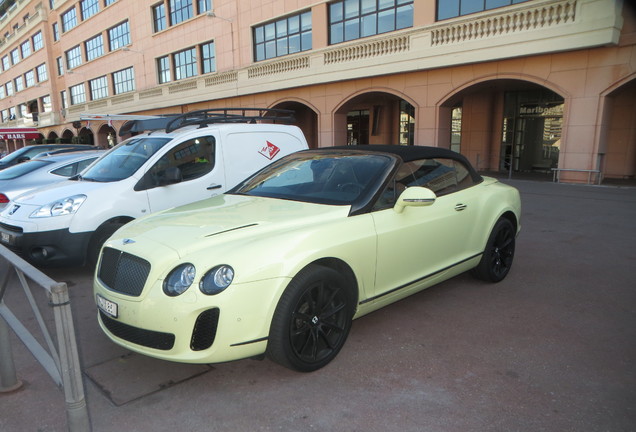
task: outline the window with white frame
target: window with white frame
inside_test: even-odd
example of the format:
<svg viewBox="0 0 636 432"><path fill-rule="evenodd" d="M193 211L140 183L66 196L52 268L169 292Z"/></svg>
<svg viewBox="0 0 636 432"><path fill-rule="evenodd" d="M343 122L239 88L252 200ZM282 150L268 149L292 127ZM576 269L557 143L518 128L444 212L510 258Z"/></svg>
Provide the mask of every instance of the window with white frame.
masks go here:
<svg viewBox="0 0 636 432"><path fill-rule="evenodd" d="M128 21L126 21L108 30L109 42L109 47L110 51L113 51L127 45L131 44L130 38L129 25Z"/></svg>
<svg viewBox="0 0 636 432"><path fill-rule="evenodd" d="M77 18L75 6L61 15L62 23L62 32L66 32L77 26Z"/></svg>
<svg viewBox="0 0 636 432"><path fill-rule="evenodd" d="M86 102L86 98L85 89L84 83L83 83L69 87L70 93L70 101L71 105L81 104Z"/></svg>
<svg viewBox="0 0 636 432"><path fill-rule="evenodd" d="M66 69L70 70L82 64L81 50L79 45L65 52L66 60Z"/></svg>
<svg viewBox="0 0 636 432"><path fill-rule="evenodd" d="M15 87L15 92L19 92L23 90L24 88L24 84L23 77L21 76L19 76L14 79Z"/></svg>
<svg viewBox="0 0 636 432"><path fill-rule="evenodd" d="M27 88L35 85L35 71L33 70L28 70L24 75L25 84Z"/></svg>
<svg viewBox="0 0 636 432"><path fill-rule="evenodd" d="M15 93L14 90L13 81L9 81L5 84L6 92L7 96L10 96L14 94Z"/></svg>
<svg viewBox="0 0 636 432"><path fill-rule="evenodd" d="M42 82L48 80L48 75L47 68L45 63L42 64L36 67L36 71L37 79L38 82Z"/></svg>
<svg viewBox="0 0 636 432"><path fill-rule="evenodd" d="M31 55L32 53L31 45L31 41L27 40L20 45L20 48L22 59L24 59Z"/></svg>
<svg viewBox="0 0 636 432"><path fill-rule="evenodd" d="M91 96L91 100L97 100L102 99L108 97L108 83L106 75L98 78L90 80L89 83L90 92Z"/></svg>
<svg viewBox="0 0 636 432"><path fill-rule="evenodd" d="M54 22L52 25L53 39L55 41L59 41L60 35L58 22Z"/></svg>
<svg viewBox="0 0 636 432"><path fill-rule="evenodd" d="M312 49L312 16L310 11L308 11L259 26L253 28L254 48L254 60L259 61L295 53Z"/></svg>
<svg viewBox="0 0 636 432"><path fill-rule="evenodd" d="M33 50L36 51L43 48L43 39L41 31L38 32L32 36Z"/></svg>
<svg viewBox="0 0 636 432"><path fill-rule="evenodd" d="M90 61L104 55L103 36L100 34L90 39L85 42L85 48L87 61Z"/></svg>
<svg viewBox="0 0 636 432"><path fill-rule="evenodd" d="M60 98L62 110L68 108L67 91L66 90L62 90L60 93Z"/></svg>
<svg viewBox="0 0 636 432"><path fill-rule="evenodd" d="M9 55L4 55L6 56L2 57L2 69L3 71L7 71L10 67Z"/></svg>
<svg viewBox="0 0 636 432"><path fill-rule="evenodd" d="M57 57L56 60L58 77L64 75L65 68L64 67L64 63L62 57Z"/></svg>
<svg viewBox="0 0 636 432"><path fill-rule="evenodd" d="M11 61L13 65L14 65L18 64L20 60L19 51L17 48L10 52L11 57Z"/></svg>
<svg viewBox="0 0 636 432"><path fill-rule="evenodd" d="M115 72L112 75L113 79L114 91L115 95L134 91L135 90L134 69L131 67L126 69Z"/></svg>

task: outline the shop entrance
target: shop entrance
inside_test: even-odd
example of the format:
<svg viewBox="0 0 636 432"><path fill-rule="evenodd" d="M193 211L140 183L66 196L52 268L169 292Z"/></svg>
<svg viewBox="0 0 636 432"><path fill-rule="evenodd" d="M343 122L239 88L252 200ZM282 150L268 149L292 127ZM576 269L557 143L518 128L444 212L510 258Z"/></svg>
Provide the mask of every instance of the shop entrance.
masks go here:
<svg viewBox="0 0 636 432"><path fill-rule="evenodd" d="M551 173L553 168L558 168L558 163L561 141L564 101L560 96L546 89L541 90L505 92L503 128L500 163L499 171L530 173Z"/></svg>

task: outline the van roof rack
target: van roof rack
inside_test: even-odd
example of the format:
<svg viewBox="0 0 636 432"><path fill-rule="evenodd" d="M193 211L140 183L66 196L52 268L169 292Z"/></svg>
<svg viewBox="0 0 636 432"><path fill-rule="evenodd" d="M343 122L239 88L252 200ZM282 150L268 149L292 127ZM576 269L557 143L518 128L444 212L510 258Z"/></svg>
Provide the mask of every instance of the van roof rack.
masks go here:
<svg viewBox="0 0 636 432"><path fill-rule="evenodd" d="M127 120L119 130L119 136L148 131L164 130L168 133L189 125L198 125L202 127L217 123L256 123L260 121L289 124L295 122L294 111L283 109L257 108L216 108L214 109L198 110L180 114L144 115L92 114L82 114L79 119L84 120Z"/></svg>

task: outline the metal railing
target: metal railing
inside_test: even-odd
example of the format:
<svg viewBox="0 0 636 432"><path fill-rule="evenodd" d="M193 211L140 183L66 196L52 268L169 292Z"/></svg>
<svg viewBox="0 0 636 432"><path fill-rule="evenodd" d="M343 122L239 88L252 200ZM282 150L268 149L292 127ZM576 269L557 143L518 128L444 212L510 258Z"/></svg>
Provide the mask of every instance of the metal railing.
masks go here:
<svg viewBox="0 0 636 432"><path fill-rule="evenodd" d="M91 427L85 397L76 339L67 285L53 280L0 244L0 398L3 392L14 391L22 386L17 377L13 360L9 330L10 328L63 391L65 397L68 428L70 432L90 431ZM5 303L4 299L7 291L19 288L21 284L46 346L41 344ZM54 318L57 348L33 294L29 281L46 292L50 308ZM14 273L17 277L19 284L11 277Z"/></svg>

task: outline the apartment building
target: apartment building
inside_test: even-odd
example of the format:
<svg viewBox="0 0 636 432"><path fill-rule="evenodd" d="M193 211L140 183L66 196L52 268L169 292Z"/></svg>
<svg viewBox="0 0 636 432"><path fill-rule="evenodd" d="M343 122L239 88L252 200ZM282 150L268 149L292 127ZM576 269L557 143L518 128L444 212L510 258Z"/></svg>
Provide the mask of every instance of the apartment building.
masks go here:
<svg viewBox="0 0 636 432"><path fill-rule="evenodd" d="M0 136L0 149L10 151L32 142L34 135L20 136L21 128L37 128L38 142L79 141L106 147L125 138L117 135L124 121L114 118L85 120L86 114L108 115L181 113L199 109L226 107L291 108L312 147L365 144L426 145L446 147L465 154L480 171L557 174L562 181L595 182L605 179L631 179L636 175L636 18L628 2L611 0L264 0L257 2L242 0L5 0L0 3L0 130L13 131Z"/></svg>

